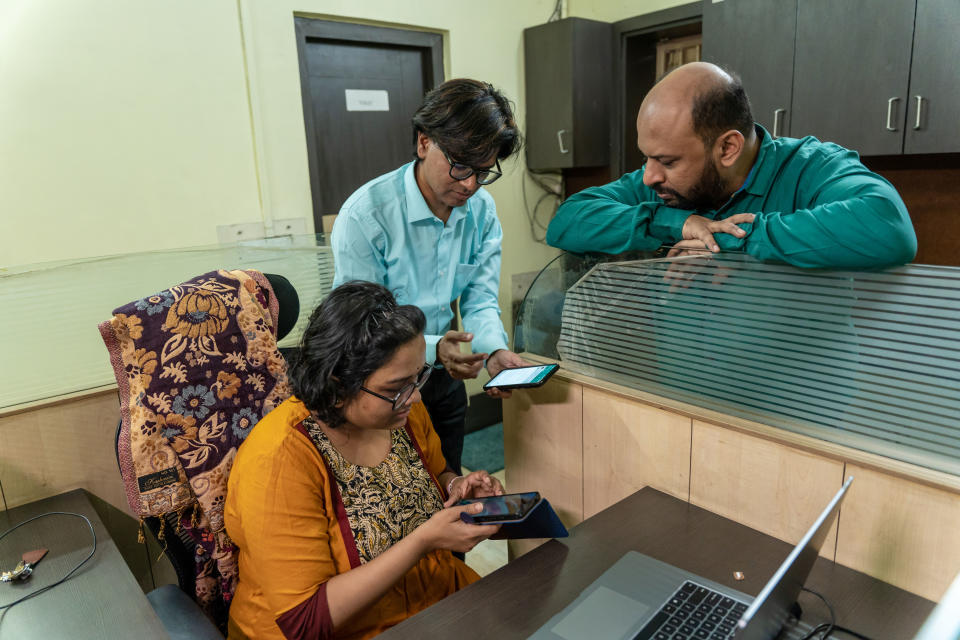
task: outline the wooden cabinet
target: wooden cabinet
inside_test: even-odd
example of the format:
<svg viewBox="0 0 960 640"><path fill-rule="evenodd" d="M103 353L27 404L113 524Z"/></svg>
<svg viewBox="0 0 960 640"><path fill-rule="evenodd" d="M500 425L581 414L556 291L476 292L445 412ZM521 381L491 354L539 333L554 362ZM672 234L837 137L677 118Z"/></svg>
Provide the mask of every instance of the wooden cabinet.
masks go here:
<svg viewBox="0 0 960 640"><path fill-rule="evenodd" d="M800 0L797 9L797 29L791 135L795 137L810 135L856 150L863 155L885 155L901 153L910 69L910 58L915 0L887 0L881 3L870 0Z"/></svg>
<svg viewBox="0 0 960 640"><path fill-rule="evenodd" d="M526 156L528 169L535 171L606 165L609 161L610 148L609 129L612 76L612 24L579 18L567 18L523 30L524 41L526 128Z"/></svg>
<svg viewBox="0 0 960 640"><path fill-rule="evenodd" d="M960 150L960 80L956 68L960 50L960 4L955 0L918 0L909 91L906 108L907 114L904 153L931 153L954 152Z"/></svg>
<svg viewBox="0 0 960 640"><path fill-rule="evenodd" d="M703 59L720 65L739 74L749 96L755 120L775 136L786 135L789 131L793 90L794 48L796 32L796 0L781 0L774 4L767 0L727 0L720 2L704 0L702 21Z"/></svg>
<svg viewBox="0 0 960 640"><path fill-rule="evenodd" d="M703 0L703 59L723 65L740 74L752 102L755 119L774 135L814 136L869 155L960 152L960 81L953 67L960 51L956 35L960 27L960 14L955 0L843 0L791 0L775 3L764 0Z"/></svg>

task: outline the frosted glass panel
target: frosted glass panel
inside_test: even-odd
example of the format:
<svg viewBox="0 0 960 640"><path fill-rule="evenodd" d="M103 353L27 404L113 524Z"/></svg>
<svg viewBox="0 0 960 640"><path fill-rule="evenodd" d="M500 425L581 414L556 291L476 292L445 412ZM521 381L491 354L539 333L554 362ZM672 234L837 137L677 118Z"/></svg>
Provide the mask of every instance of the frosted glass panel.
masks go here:
<svg viewBox="0 0 960 640"><path fill-rule="evenodd" d="M551 285L564 270L559 263L546 271L542 292L532 289L527 298L550 299L562 315L553 336L557 353L567 369L729 415L736 416L955 474L960 473L960 268L911 265L875 272L849 272L797 269L790 266L760 263L740 254L599 263L561 292ZM518 335L538 334L530 326L518 327ZM539 340L549 349L550 339L541 335Z"/></svg>
<svg viewBox="0 0 960 640"><path fill-rule="evenodd" d="M333 257L324 237L311 235L271 239L257 244L232 245L121 255L75 261L18 266L0 272L0 308L4 309L3 330L0 334L0 409L115 383L107 353L97 329L98 323L111 317L113 308L149 295L214 269L252 269L286 276L297 290L300 300L300 316L294 330L281 342L281 346L295 345L311 312L329 291L333 280Z"/></svg>

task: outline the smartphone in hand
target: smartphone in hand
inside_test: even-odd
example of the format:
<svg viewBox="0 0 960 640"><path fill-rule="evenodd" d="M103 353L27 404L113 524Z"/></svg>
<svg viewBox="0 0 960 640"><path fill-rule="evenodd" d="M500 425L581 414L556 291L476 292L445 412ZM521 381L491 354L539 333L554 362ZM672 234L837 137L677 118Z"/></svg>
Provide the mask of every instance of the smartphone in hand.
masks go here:
<svg viewBox="0 0 960 640"><path fill-rule="evenodd" d="M496 388L501 389L526 388L537 387L545 383L558 369L560 365L554 364L541 365L504 369L483 386L484 389Z"/></svg>

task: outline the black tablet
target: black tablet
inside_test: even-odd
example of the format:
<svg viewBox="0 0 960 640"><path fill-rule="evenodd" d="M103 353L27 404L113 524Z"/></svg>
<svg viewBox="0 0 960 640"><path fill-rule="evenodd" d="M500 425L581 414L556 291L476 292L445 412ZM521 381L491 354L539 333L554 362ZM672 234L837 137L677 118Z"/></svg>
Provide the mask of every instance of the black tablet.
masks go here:
<svg viewBox="0 0 960 640"><path fill-rule="evenodd" d="M504 369L482 387L485 389L497 388L504 389L538 387L549 379L559 367L559 364L552 364Z"/></svg>
<svg viewBox="0 0 960 640"><path fill-rule="evenodd" d="M523 520L527 515L539 502L541 497L538 492L519 493L462 500L457 504L463 505L478 502L483 503L483 511L473 514L461 513L461 519L472 524L484 524L509 522Z"/></svg>

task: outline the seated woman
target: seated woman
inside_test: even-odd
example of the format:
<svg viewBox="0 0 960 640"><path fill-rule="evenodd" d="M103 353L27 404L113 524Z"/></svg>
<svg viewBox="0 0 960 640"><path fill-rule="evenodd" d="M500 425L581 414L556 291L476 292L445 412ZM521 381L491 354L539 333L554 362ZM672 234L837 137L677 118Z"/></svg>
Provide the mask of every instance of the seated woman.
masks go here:
<svg viewBox="0 0 960 640"><path fill-rule="evenodd" d="M351 281L335 289L312 314L289 377L295 394L257 423L239 450L229 478L225 515L226 529L239 549L239 581L230 611L229 638L367 638L382 631L480 578L450 551L465 552L497 531L497 526L464 524L459 513L480 511L480 505L452 506L461 498L503 494L501 483L480 470L461 478L445 467L438 438L418 394L431 370L424 362L424 314L415 306L398 306L390 292L378 284Z"/></svg>

